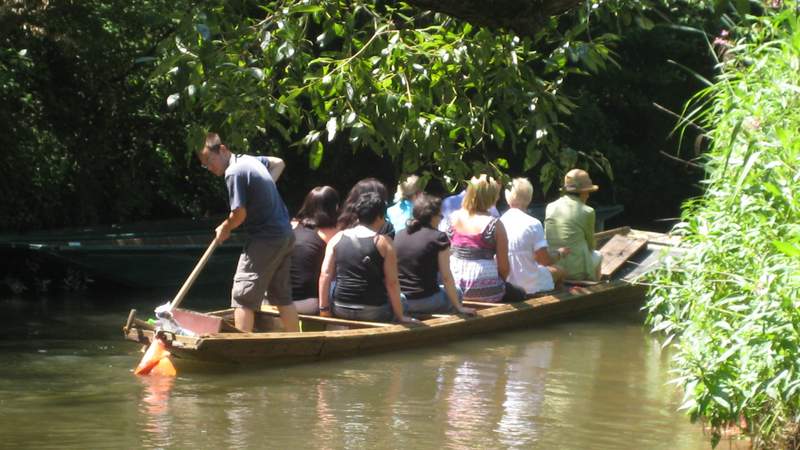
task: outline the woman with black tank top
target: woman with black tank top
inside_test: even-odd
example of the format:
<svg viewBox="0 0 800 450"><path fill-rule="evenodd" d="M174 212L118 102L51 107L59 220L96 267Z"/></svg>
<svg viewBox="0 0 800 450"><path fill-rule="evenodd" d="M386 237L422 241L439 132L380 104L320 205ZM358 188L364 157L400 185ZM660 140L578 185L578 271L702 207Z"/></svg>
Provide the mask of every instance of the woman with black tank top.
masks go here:
<svg viewBox="0 0 800 450"><path fill-rule="evenodd" d="M295 242L292 255L291 273L292 295L298 313L314 315L319 314L318 285L320 271L327 243L337 233L336 222L338 213L339 199L338 191L329 186L319 186L314 188L307 194L301 207L292 223Z"/></svg>
<svg viewBox="0 0 800 450"><path fill-rule="evenodd" d="M397 270L397 261L391 238L377 233L385 223L386 202L377 192L368 192L361 195L352 207L358 218L358 224L354 227L339 232L332 238L326 249L319 281L319 307L321 316L334 316L347 319L383 322L394 320L404 323L417 321L404 315L404 306L401 298ZM330 294L330 286L335 277L336 283L334 291Z"/></svg>

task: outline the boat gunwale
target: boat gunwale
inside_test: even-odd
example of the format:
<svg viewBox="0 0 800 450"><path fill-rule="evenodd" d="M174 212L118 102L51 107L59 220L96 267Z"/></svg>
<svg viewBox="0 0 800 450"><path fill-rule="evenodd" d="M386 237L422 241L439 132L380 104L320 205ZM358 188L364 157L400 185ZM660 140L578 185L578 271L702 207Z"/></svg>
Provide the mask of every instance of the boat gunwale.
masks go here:
<svg viewBox="0 0 800 450"><path fill-rule="evenodd" d="M555 304L580 300L587 296L632 285L624 280L609 280L590 287L578 287L583 292L575 293L565 290L548 295L532 298L518 303L499 303L495 306L476 311L476 316L472 317L453 315L428 319L418 324L392 324L388 326L353 329L300 332L285 332L277 331L240 333L225 332L196 336L175 335L173 342L178 342L179 348L200 350L205 343L224 341L249 342L270 342L274 343L311 341L320 339L329 340L346 339L369 336L376 336L417 332L421 333L431 329L455 326L471 321L477 321L514 314L522 310L533 310ZM148 330L141 330L149 340L155 332ZM231 309L210 312L219 315ZM137 333L137 328L133 327L128 334Z"/></svg>

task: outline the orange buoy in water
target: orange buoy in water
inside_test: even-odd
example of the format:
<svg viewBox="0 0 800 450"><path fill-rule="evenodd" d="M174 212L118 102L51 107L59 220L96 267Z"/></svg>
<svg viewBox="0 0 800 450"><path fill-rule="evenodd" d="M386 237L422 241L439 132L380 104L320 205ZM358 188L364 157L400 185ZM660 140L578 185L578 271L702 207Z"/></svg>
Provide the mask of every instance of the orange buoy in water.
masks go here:
<svg viewBox="0 0 800 450"><path fill-rule="evenodd" d="M160 338L154 338L134 372L137 375L150 375L154 368L160 367L156 374L171 376L175 376L176 372L174 367L168 357L170 354L164 341ZM162 361L167 361L162 365Z"/></svg>
<svg viewBox="0 0 800 450"><path fill-rule="evenodd" d="M149 375L153 376L176 377L177 373L176 369L168 356L164 356L158 363L155 367L153 367Z"/></svg>

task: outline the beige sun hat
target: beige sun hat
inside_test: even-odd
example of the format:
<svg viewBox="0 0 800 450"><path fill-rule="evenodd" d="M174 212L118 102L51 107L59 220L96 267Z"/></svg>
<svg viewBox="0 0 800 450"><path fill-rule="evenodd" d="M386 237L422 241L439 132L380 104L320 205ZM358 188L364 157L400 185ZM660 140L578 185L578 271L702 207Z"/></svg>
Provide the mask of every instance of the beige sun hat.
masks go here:
<svg viewBox="0 0 800 450"><path fill-rule="evenodd" d="M586 171L579 169L572 169L564 176L564 185L562 189L565 192L570 193L593 192L597 191L599 187L593 184L591 179Z"/></svg>

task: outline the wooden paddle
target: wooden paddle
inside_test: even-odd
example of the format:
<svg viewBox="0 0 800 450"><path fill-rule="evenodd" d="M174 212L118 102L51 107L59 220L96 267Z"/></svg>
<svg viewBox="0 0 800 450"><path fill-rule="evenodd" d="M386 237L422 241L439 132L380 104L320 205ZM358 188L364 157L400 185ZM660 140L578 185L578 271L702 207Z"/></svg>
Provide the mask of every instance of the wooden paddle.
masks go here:
<svg viewBox="0 0 800 450"><path fill-rule="evenodd" d="M163 338L156 334L134 372L137 375L158 375L170 377L176 376L176 370L169 358L168 344ZM211 243L169 306L169 312L174 313L180 312L176 308L182 301L206 264L219 243L215 237ZM126 328L130 327L130 323L133 319L136 311L132 310L129 316ZM219 330L219 319L215 325Z"/></svg>
<svg viewBox="0 0 800 450"><path fill-rule="evenodd" d="M219 244L218 240L215 238L202 256L197 264L173 300L170 305L170 311L175 309L181 303L191 287L208 261L211 255Z"/></svg>

